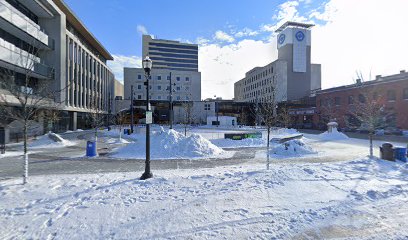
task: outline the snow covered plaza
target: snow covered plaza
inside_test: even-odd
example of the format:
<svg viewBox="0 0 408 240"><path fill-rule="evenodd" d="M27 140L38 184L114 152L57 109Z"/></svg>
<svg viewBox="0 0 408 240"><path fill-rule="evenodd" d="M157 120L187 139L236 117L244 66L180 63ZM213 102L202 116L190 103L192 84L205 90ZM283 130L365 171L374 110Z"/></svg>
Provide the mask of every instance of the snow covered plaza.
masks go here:
<svg viewBox="0 0 408 240"><path fill-rule="evenodd" d="M118 131L101 131L99 139L99 156L91 159L85 157L84 140L92 136L93 131L77 131L58 135L63 141L57 143L50 141L47 135L31 142L30 162L30 175L28 184L21 186L21 145L14 145L0 160L0 235L3 239L238 239L408 239L408 165L399 161L394 162L368 158L368 141L349 138L341 133L305 134L301 139L291 142L284 147L280 144L272 144L267 158L265 132L262 139L224 140L224 133L237 132L237 129L194 128L189 130L186 138L181 127L175 130L154 126L152 136L152 171L155 177L145 181L139 180L144 164L144 133L142 127L133 135L119 137ZM271 138L298 135L296 130L279 129L272 132ZM381 142L374 141L376 156ZM254 129L238 129L243 132Z"/></svg>

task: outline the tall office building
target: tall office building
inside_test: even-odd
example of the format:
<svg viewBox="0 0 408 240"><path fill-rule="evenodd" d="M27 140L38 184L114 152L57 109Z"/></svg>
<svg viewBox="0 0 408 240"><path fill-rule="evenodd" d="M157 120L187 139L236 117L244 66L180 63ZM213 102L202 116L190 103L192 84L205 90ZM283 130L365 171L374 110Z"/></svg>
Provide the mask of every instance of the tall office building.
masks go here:
<svg viewBox="0 0 408 240"><path fill-rule="evenodd" d="M183 71L189 71L198 72L198 45L196 44L180 43L182 42L159 39L154 39L149 35L143 35L143 56L149 56L154 63L153 68L160 69L165 69Z"/></svg>
<svg viewBox="0 0 408 240"><path fill-rule="evenodd" d="M308 24L293 22L286 22L277 30L278 34L277 39L278 59L271 63L263 67L257 67L247 72L245 77L234 84L234 96L236 101L261 102L271 100L273 91L277 94L277 101L289 101L298 100L304 97L308 97L313 90L321 89L321 64L311 64L311 30L312 24Z"/></svg>
<svg viewBox="0 0 408 240"><path fill-rule="evenodd" d="M198 70L198 44L193 44L183 43L175 41L159 39L155 39L148 35L143 35L142 39L143 41L142 45L143 57L149 56L153 62L152 77L150 83L150 100L167 101L170 99L170 77L173 84L172 88L174 101L201 101L201 74ZM146 90L144 84L145 80L143 68L124 68L125 99L130 99L132 85L134 90L134 100L142 100L146 99Z"/></svg>
<svg viewBox="0 0 408 240"><path fill-rule="evenodd" d="M84 127L86 113L98 108L108 113L110 106L110 100L113 96L114 86L114 75L107 65L107 60L113 60L112 56L75 15L62 0L0 0L0 68L9 69L14 73L16 81L22 83L24 78L23 73L27 72L27 68L23 65L21 60L28 58L35 62L29 70L29 75L37 81L47 81L48 86L56 91L63 90L59 92L56 101L62 102L60 128L74 130L78 127ZM34 91L37 86L32 86Z"/></svg>

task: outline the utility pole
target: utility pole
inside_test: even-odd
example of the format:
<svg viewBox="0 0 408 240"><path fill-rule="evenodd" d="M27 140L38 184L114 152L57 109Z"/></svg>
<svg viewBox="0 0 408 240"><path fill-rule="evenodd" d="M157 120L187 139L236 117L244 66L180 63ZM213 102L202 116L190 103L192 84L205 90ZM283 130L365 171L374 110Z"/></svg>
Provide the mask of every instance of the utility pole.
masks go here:
<svg viewBox="0 0 408 240"><path fill-rule="evenodd" d="M133 85L131 85L131 106L130 104L131 112L131 133L133 133L134 129L134 114L133 101L134 103L133 98L133 94L134 96L133 89Z"/></svg>
<svg viewBox="0 0 408 240"><path fill-rule="evenodd" d="M169 89L170 93L170 100L169 113L170 129L173 129L173 102L172 95L173 91L172 86L173 88L172 81L172 74L171 71L169 77L170 77L169 81L170 79L170 85Z"/></svg>

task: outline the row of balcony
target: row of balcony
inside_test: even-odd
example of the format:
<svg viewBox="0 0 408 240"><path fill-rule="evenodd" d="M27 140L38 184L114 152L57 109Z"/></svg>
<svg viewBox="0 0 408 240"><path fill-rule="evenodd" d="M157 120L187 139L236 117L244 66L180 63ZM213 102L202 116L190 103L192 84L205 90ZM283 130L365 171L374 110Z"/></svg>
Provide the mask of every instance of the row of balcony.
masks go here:
<svg viewBox="0 0 408 240"><path fill-rule="evenodd" d="M5 1L6 0L0 0L0 16L17 27L30 35L46 45L51 47L52 42L49 38L47 34L41 29L39 25L34 22Z"/></svg>
<svg viewBox="0 0 408 240"><path fill-rule="evenodd" d="M1 60L7 63L12 64L23 69L27 69L36 74L38 74L46 78L51 78L53 73L52 68L40 62L41 60L40 58L25 51L7 42L0 38L0 60Z"/></svg>

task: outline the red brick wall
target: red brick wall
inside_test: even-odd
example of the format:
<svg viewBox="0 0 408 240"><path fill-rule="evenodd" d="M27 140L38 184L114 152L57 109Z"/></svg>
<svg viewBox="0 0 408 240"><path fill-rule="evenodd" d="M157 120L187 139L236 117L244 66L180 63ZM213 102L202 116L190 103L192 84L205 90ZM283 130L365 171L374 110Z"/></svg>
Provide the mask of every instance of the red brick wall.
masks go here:
<svg viewBox="0 0 408 240"><path fill-rule="evenodd" d="M385 107L385 111L389 113L394 112L396 113L396 127L404 129L408 129L408 99L404 99L403 94L404 89L408 88L408 79L398 81L388 82L385 80L376 84L372 84L358 88L352 86L341 89L324 90L317 93L316 99L317 113L324 116L328 112L336 117L340 127L345 127L346 125L343 117L351 113L350 109L351 105L349 105L348 98L350 95L354 96L354 102L358 102L358 96L362 91L371 93L376 92L378 93L380 99L383 99ZM395 90L396 94L396 101L387 101L387 94L388 90ZM326 99L332 99L333 104L328 107L324 105ZM340 97L341 101L339 106L335 106L334 101L335 97ZM319 121L320 117L317 117L316 125ZM320 104L322 100L323 106Z"/></svg>

